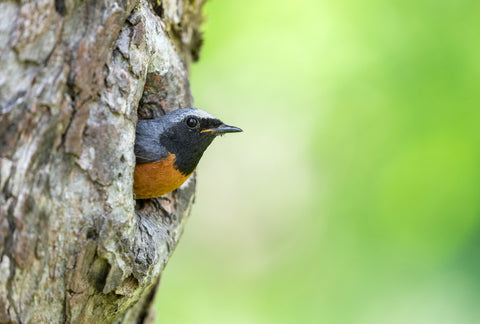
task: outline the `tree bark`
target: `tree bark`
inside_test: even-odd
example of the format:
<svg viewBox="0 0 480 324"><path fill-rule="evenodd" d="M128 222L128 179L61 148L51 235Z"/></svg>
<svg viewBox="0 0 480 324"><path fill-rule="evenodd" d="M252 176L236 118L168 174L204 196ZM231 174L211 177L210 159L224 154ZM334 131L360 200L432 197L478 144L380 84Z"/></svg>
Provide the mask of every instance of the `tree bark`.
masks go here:
<svg viewBox="0 0 480 324"><path fill-rule="evenodd" d="M1 1L0 7L0 323L144 323L152 318L151 307L160 275L179 239L194 199L195 177L167 197L162 206L174 216L166 217L152 201L134 201L132 187L135 158L133 151L136 119L156 117L173 109L193 106L188 78L189 66L197 57L201 41L200 25L202 0L87 0L34 0L30 1Z"/></svg>

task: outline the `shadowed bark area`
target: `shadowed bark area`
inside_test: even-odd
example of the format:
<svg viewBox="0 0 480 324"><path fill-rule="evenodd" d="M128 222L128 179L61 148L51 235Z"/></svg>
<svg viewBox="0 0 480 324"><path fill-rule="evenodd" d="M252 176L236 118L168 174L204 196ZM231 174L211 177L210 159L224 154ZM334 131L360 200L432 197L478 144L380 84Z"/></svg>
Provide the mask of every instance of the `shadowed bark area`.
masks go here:
<svg viewBox="0 0 480 324"><path fill-rule="evenodd" d="M152 201L134 201L132 185L135 160L133 149L136 120L155 117L174 109L193 106L188 78L189 66L197 57L201 39L200 29L202 0L137 1L127 0L82 1L78 0L38 0L34 1L2 1L0 5L0 138L0 323L144 323L152 319L151 306L161 273L178 241L194 199L195 177L162 200L163 207L173 215L167 218Z"/></svg>

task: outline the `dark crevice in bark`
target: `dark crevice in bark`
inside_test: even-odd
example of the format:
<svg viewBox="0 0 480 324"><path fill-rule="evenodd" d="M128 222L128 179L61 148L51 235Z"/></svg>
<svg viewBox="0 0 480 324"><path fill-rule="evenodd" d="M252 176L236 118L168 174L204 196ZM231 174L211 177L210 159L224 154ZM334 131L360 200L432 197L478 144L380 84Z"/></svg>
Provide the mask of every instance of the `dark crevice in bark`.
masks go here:
<svg viewBox="0 0 480 324"><path fill-rule="evenodd" d="M87 240L93 240L95 241L97 239L98 235L97 230L93 228L92 228L87 231L87 235L86 236Z"/></svg>
<svg viewBox="0 0 480 324"><path fill-rule="evenodd" d="M22 102L23 98L18 105L14 107L16 111L12 112L13 118L12 116L4 115L0 120L0 156L10 158L13 153L17 143L20 137L20 124L19 126L20 120L15 118L23 114L27 109L26 104Z"/></svg>
<svg viewBox="0 0 480 324"><path fill-rule="evenodd" d="M101 292L104 289L109 271L110 273L111 266L107 260L99 257L95 256L94 262L90 267L90 272L89 270L88 278L91 284L96 290Z"/></svg>
<svg viewBox="0 0 480 324"><path fill-rule="evenodd" d="M70 114L69 119L64 131L61 136L61 140L59 145L56 149L62 148L66 149L66 143L68 131L69 131L77 112L76 105L76 96L74 79L74 75L72 71L71 65L72 57L70 57L70 62L68 63L70 67L70 72L68 75L66 83L66 90L65 94L69 96L71 104L72 110Z"/></svg>
<svg viewBox="0 0 480 324"><path fill-rule="evenodd" d="M203 38L203 34L201 31L195 30L193 32L192 41L190 45L190 53L192 57L193 62L197 62L199 60L200 56L200 52L204 42Z"/></svg>
<svg viewBox="0 0 480 324"><path fill-rule="evenodd" d="M142 310L138 317L138 324L143 324L145 323L148 316L149 316L150 310L154 301L157 289L158 289L158 281L150 292L146 299L142 308Z"/></svg>
<svg viewBox="0 0 480 324"><path fill-rule="evenodd" d="M6 241L5 248L5 254L10 257L10 262L14 263L13 262L12 256L13 246L13 240L16 229L16 223L14 215L13 216L15 206L17 201L16 199L12 197L13 201L10 202L10 205L7 212L7 219L8 223L9 231ZM6 193L4 197L7 197ZM6 189L7 185L5 185Z"/></svg>
<svg viewBox="0 0 480 324"><path fill-rule="evenodd" d="M66 13L66 9L65 0L55 0L55 8L56 12L62 16L64 16Z"/></svg>
<svg viewBox="0 0 480 324"><path fill-rule="evenodd" d="M150 0L150 2L152 5L154 11L162 20L164 17L164 10L163 1L161 0Z"/></svg>
<svg viewBox="0 0 480 324"><path fill-rule="evenodd" d="M10 302L9 313L11 308L15 313L14 317L10 315L10 319L14 318L18 318L19 313L16 306L16 303L13 297L14 294L13 289L13 284L15 276L16 270L15 260L13 250L13 242L16 229L16 223L14 215L14 208L16 204L17 200L12 197L13 201L11 202L7 212L7 219L9 227L9 233L8 235L4 254L8 256L10 264L9 271L9 279L6 284L7 292L7 300ZM7 185L4 186L7 187Z"/></svg>
<svg viewBox="0 0 480 324"><path fill-rule="evenodd" d="M75 108L74 102L72 106L73 109L72 114L71 112L70 117L64 132L63 133L61 137L61 141L59 147L61 147L65 148L67 137L68 132L71 126L77 112L77 111Z"/></svg>
<svg viewBox="0 0 480 324"><path fill-rule="evenodd" d="M65 323L67 323L68 315L67 316L68 309L68 305L67 307L68 300L69 300L67 295L70 293L68 289L65 289L64 292L63 296L63 300L61 314L62 321Z"/></svg>

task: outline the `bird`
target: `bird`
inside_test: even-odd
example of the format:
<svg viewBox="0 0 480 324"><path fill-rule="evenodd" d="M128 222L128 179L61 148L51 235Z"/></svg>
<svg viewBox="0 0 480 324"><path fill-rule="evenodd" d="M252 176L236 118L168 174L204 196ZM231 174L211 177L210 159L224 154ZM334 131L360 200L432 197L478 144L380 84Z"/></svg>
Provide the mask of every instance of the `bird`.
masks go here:
<svg viewBox="0 0 480 324"><path fill-rule="evenodd" d="M156 198L173 191L182 185L194 172L204 152L216 137L228 133L243 132L240 128L227 125L212 115L203 110L196 108L182 108L170 112L158 118L138 120L136 127L136 135L134 149L136 160L133 189L136 199L145 199Z"/></svg>

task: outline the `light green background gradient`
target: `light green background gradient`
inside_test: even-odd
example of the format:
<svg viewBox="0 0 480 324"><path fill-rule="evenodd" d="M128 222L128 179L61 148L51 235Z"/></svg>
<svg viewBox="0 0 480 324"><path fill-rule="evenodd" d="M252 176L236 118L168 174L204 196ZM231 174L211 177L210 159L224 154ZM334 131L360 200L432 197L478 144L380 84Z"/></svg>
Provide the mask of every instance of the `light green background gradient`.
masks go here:
<svg viewBox="0 0 480 324"><path fill-rule="evenodd" d="M182 239L163 276L157 305L158 323L355 323L419 323L480 323L480 2L463 0L411 1L350 0L244 1L211 0L206 7L205 42L200 61L192 69L192 87L197 105L245 131L217 139L199 164L197 202Z"/></svg>

